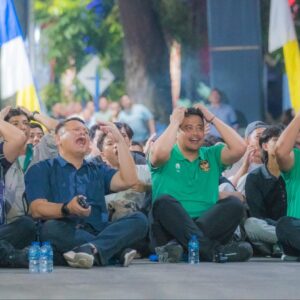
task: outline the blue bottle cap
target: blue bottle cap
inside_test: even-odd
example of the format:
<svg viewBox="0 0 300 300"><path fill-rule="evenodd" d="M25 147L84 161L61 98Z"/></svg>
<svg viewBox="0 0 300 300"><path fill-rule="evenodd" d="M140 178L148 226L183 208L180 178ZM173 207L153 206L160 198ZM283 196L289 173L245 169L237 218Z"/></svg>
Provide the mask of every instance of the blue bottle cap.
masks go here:
<svg viewBox="0 0 300 300"><path fill-rule="evenodd" d="M149 260L153 262L158 262L158 256L156 254L152 254L149 256Z"/></svg>

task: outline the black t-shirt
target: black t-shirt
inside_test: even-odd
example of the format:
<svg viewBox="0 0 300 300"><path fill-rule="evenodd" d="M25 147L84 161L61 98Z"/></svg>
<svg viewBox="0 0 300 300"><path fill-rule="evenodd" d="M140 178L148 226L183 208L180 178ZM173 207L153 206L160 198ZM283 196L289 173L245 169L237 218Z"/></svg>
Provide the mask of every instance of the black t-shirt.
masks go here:
<svg viewBox="0 0 300 300"><path fill-rule="evenodd" d="M271 223L271 220L276 221L282 216L286 215L287 203L287 198L285 186L285 182L281 176L277 178L270 173L265 165L263 165L249 173L246 180L245 191L247 201L250 211L250 216L261 219L265 219Z"/></svg>

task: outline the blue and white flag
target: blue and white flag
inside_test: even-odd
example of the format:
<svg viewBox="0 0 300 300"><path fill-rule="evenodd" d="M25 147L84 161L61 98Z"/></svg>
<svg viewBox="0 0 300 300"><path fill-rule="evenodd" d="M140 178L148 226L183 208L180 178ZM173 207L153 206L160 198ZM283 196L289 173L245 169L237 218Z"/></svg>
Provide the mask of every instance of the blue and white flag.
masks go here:
<svg viewBox="0 0 300 300"><path fill-rule="evenodd" d="M21 29L13 2L12 0L0 0L0 37L1 57L0 61L1 83L1 99L5 99L14 95L17 94L16 103L19 106L23 106L32 111L40 111L40 106L35 89L28 59L25 47Z"/></svg>

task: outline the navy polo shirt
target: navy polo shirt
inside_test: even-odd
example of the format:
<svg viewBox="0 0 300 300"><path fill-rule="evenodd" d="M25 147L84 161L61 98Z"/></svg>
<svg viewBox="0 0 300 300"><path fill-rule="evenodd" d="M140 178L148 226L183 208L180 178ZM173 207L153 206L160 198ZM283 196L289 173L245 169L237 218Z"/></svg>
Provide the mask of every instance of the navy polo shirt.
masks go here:
<svg viewBox="0 0 300 300"><path fill-rule="evenodd" d="M83 195L87 197L87 201L91 204L91 214L87 217L74 217L75 220L90 224L97 230L101 230L104 223L108 222L108 215L104 196L110 193L110 183L113 176L117 171L104 164L97 164L90 162L84 161L82 165L78 170L71 164L65 160L60 156L55 158L42 161L34 165L30 168L25 176L26 192L27 201L30 203L37 199L46 199L50 202L57 203L67 203L73 199L76 195Z"/></svg>

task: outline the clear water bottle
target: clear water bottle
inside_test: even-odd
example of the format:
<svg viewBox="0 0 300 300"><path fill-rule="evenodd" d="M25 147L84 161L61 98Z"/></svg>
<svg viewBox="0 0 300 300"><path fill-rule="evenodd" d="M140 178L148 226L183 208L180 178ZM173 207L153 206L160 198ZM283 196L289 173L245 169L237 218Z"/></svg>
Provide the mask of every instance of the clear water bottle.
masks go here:
<svg viewBox="0 0 300 300"><path fill-rule="evenodd" d="M199 264L199 242L196 235L192 235L192 236L188 244L188 260L189 264Z"/></svg>
<svg viewBox="0 0 300 300"><path fill-rule="evenodd" d="M50 242L46 241L45 243L44 241L44 244L47 248L48 252L47 253L47 272L49 273L53 272L53 250L51 246Z"/></svg>
<svg viewBox="0 0 300 300"><path fill-rule="evenodd" d="M40 249L39 242L32 242L32 244L29 249L28 257L29 261L29 273L39 273L39 265L40 253Z"/></svg>
<svg viewBox="0 0 300 300"><path fill-rule="evenodd" d="M48 248L46 244L44 243L43 243L41 248L40 249L40 256L39 261L40 273L47 273L48 271Z"/></svg>

